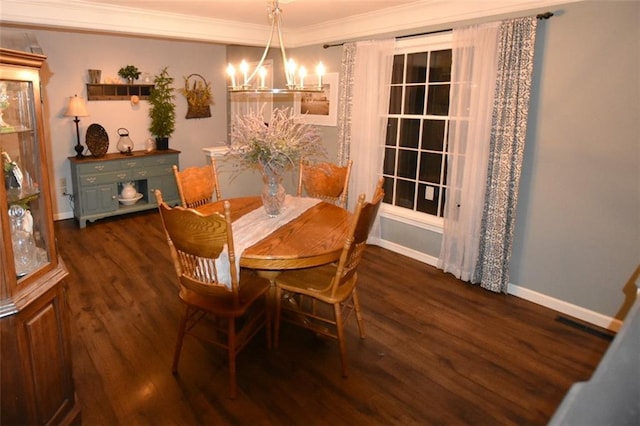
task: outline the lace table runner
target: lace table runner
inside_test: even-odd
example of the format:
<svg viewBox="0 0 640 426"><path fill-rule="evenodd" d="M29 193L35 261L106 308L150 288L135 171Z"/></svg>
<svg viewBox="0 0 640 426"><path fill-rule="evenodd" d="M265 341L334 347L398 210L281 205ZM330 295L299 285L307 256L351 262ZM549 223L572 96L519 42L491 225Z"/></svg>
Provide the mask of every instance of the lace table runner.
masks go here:
<svg viewBox="0 0 640 426"><path fill-rule="evenodd" d="M318 204L321 200L313 198L297 197L286 195L283 210L277 217L269 217L262 206L245 215L233 222L232 227L234 243L235 261L235 266L239 277L240 265L240 259L242 254L246 248L250 247L276 230L299 216L310 208ZM231 282L227 246L215 262L219 282L231 289Z"/></svg>

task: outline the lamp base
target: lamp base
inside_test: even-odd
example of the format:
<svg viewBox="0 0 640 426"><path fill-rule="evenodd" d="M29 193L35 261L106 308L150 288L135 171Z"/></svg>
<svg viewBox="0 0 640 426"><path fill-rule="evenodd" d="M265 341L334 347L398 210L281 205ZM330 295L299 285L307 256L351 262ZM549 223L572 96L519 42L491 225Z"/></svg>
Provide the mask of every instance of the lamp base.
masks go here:
<svg viewBox="0 0 640 426"><path fill-rule="evenodd" d="M74 148L77 153L76 156L76 158L84 158L83 151L84 151L84 147L80 144L78 143Z"/></svg>

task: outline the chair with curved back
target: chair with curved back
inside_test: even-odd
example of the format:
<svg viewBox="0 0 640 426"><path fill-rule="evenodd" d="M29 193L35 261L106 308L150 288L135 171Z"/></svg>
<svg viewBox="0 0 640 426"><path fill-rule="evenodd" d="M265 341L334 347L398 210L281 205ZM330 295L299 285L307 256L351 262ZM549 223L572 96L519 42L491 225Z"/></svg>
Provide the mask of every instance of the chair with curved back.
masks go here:
<svg viewBox="0 0 640 426"><path fill-rule="evenodd" d="M163 202L161 192L156 189L155 194L179 284L179 297L186 308L179 327L172 368L172 373L176 374L185 335L190 335L225 349L228 354L230 397L235 398L237 393L236 376L236 356L257 333L262 327L266 329L267 347L271 348L271 317L268 301L270 282L260 277L252 270L236 269L229 201L224 201L224 215L217 213L205 216L195 210L178 206L173 208ZM225 285L222 269L227 271L226 276L231 282ZM206 316L213 317L214 321L201 322Z"/></svg>
<svg viewBox="0 0 640 426"><path fill-rule="evenodd" d="M343 378L347 376L346 344L345 340L344 325L351 313L355 312L361 339L365 337L364 325L356 288L357 278L357 269L365 249L368 236L384 195L382 187L384 181L381 177L371 202L366 202L364 193L359 196L351 226L338 262L313 268L284 271L275 279L276 289L276 313L274 335L274 347L278 346L281 321L286 321L311 330L316 333L336 339L339 345ZM283 302L283 295L287 300Z"/></svg>
<svg viewBox="0 0 640 426"><path fill-rule="evenodd" d="M312 164L302 158L299 165L299 175L297 195L302 196L304 192L308 197L318 198L327 201L345 208L347 203L348 187L352 163L352 159L348 161L347 165L341 166L326 162Z"/></svg>
<svg viewBox="0 0 640 426"><path fill-rule="evenodd" d="M221 199L221 195L217 173L215 158L210 157L210 164L200 167L195 166L187 168L180 172L176 165L172 166L182 207L193 208Z"/></svg>

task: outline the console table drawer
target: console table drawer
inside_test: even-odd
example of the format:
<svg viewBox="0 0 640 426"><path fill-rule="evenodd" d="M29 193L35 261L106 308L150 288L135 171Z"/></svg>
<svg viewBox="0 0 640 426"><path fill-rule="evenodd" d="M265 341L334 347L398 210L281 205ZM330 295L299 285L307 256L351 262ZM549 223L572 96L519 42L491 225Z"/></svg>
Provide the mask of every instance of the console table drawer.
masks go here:
<svg viewBox="0 0 640 426"><path fill-rule="evenodd" d="M146 167L163 166L161 165L169 166L169 170L171 170L171 166L175 164L178 165L178 155L166 155L162 156L145 157L141 160L144 166Z"/></svg>
<svg viewBox="0 0 640 426"><path fill-rule="evenodd" d="M122 169L119 161L112 161L110 162L94 162L83 164L77 164L77 170L78 174L82 175L109 172L118 170Z"/></svg>
<svg viewBox="0 0 640 426"><path fill-rule="evenodd" d="M144 169L138 170L133 170L133 180L144 179L149 177L169 175L172 175L172 166L157 166L155 167L149 167Z"/></svg>
<svg viewBox="0 0 640 426"><path fill-rule="evenodd" d="M117 182L132 180L133 173L129 171L119 171L115 172L109 173L104 173L84 175L80 176L80 181L81 185L94 185Z"/></svg>

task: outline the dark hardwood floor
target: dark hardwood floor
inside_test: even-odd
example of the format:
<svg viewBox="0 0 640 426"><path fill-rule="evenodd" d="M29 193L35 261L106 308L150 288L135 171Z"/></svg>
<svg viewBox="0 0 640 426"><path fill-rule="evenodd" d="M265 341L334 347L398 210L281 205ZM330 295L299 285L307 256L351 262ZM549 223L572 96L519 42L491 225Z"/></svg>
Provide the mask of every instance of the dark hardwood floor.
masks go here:
<svg viewBox="0 0 640 426"><path fill-rule="evenodd" d="M171 362L182 305L178 301L175 275L157 211L100 220L81 230L73 219L55 223L59 248L70 274L67 280L74 376L84 425L187 425L208 424L266 425L426 425L437 424L512 425L545 425L574 381L588 380L607 348L610 340L557 320L558 313L512 296L495 294L460 281L432 267L378 247L368 247L360 270L359 293L365 317L367 338L360 341L354 317L347 323L347 340L350 374L346 380L341 377L337 344L283 323L279 349L267 350L263 332L238 357L238 399L229 400L225 352L190 338L185 341L178 376L171 375Z"/></svg>

